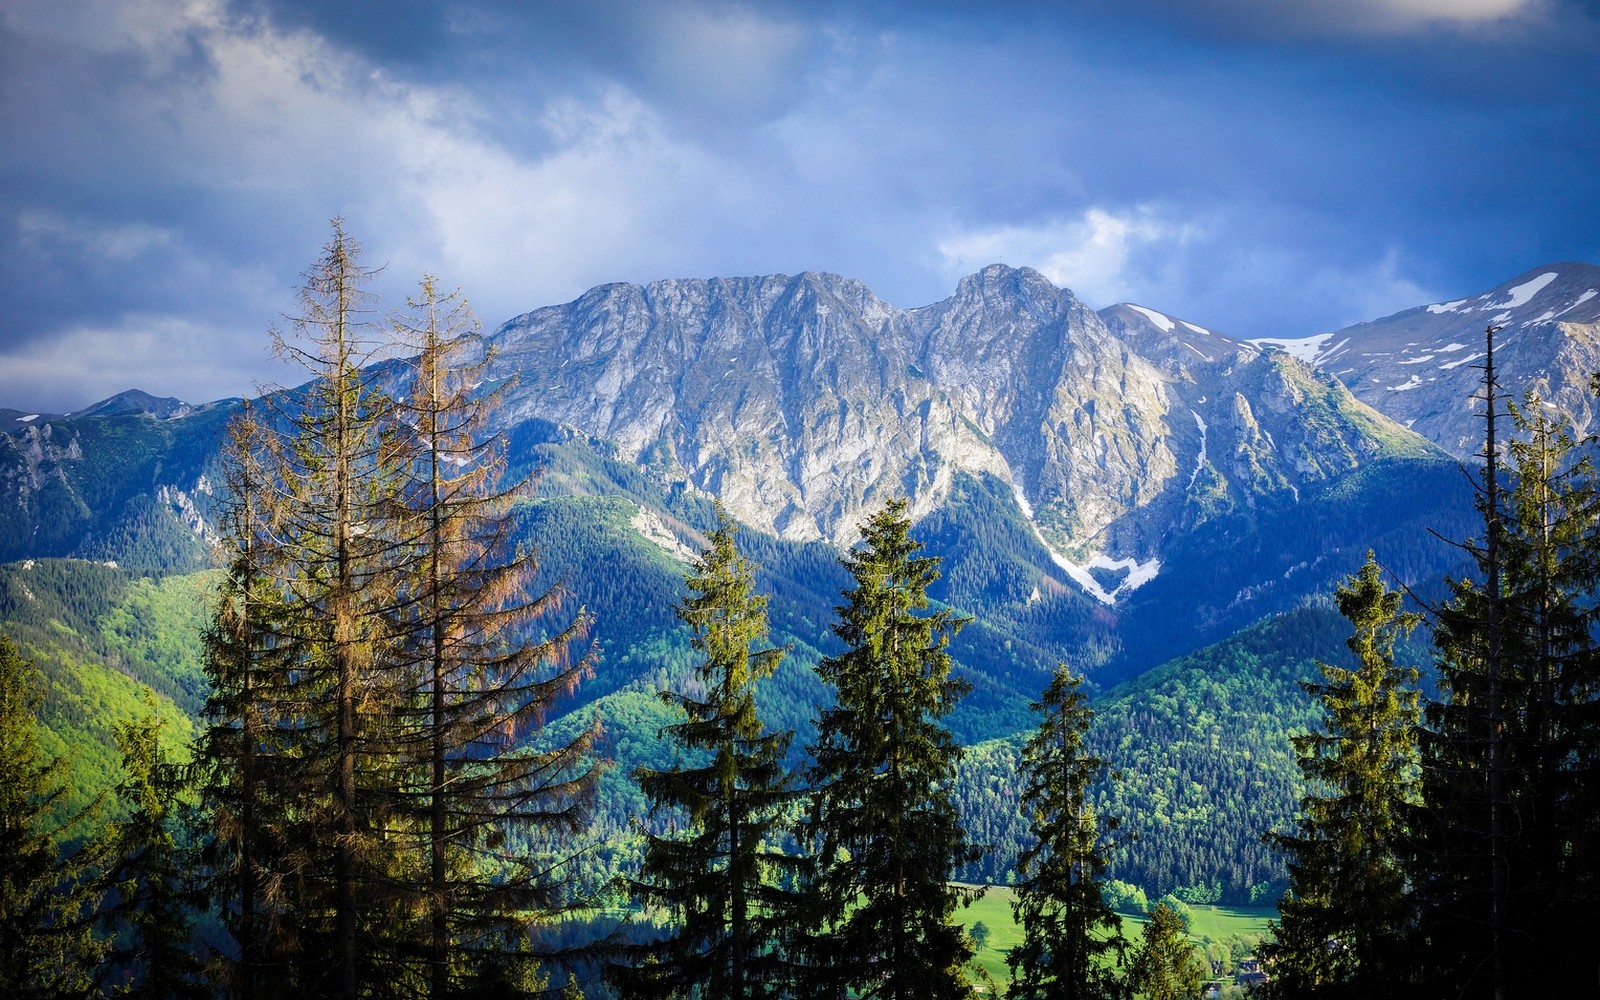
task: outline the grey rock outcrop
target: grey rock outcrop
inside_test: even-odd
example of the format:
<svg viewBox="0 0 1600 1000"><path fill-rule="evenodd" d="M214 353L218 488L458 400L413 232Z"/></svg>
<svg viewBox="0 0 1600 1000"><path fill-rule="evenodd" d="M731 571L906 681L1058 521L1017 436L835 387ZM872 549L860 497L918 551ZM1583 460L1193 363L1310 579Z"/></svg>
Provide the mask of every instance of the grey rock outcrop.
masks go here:
<svg viewBox="0 0 1600 1000"><path fill-rule="evenodd" d="M540 416L613 443L623 459L649 464L723 500L735 517L784 537L851 543L857 521L892 495L911 496L914 516L929 511L947 495L956 473L990 474L1009 482L1048 540L1071 558L1156 556L1163 537L1199 519L1334 475L1381 454L1426 452L1426 444L1357 403L1338 382L1319 376L1282 352L1265 350L1132 306L1097 313L1034 271L994 265L963 280L947 300L911 310L892 309L858 281L827 274L671 281L598 287L572 302L535 311L507 322L493 336L498 376L518 376L503 420Z"/></svg>

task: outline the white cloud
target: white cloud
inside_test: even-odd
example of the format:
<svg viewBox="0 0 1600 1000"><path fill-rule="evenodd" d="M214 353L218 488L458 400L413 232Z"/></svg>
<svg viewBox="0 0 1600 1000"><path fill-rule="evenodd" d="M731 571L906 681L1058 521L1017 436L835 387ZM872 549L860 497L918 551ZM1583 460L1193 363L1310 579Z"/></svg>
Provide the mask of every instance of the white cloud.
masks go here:
<svg viewBox="0 0 1600 1000"><path fill-rule="evenodd" d="M815 37L811 28L798 21L775 16L774 12L733 5L680 2L643 6L637 32L643 69L653 89L697 111L703 120L734 119L742 123L773 110L795 93L803 76L802 61Z"/></svg>
<svg viewBox="0 0 1600 1000"><path fill-rule="evenodd" d="M17 220L18 236L24 247L42 254L54 254L62 250L83 251L95 257L113 261L133 261L151 251L168 246L172 241L173 235L170 230L142 223L99 226L74 223L54 211L40 208L30 208L21 212Z"/></svg>
<svg viewBox="0 0 1600 1000"><path fill-rule="evenodd" d="M1391 247L1381 259L1363 266L1314 270L1311 288L1330 302L1329 319L1343 318L1337 327L1379 318L1426 303L1438 301L1437 292L1420 284L1404 273L1405 268L1398 251Z"/></svg>
<svg viewBox="0 0 1600 1000"><path fill-rule="evenodd" d="M34 406L57 412L73 410L132 387L198 404L227 395L251 395L268 356L265 337L257 336L255 350L242 352L230 346L228 335L177 316L129 316L116 326L71 328L0 354L0 401L31 401Z"/></svg>
<svg viewBox="0 0 1600 1000"><path fill-rule="evenodd" d="M1365 17L1374 25L1411 26L1428 22L1442 22L1464 24L1505 19L1527 12L1537 6L1537 0L1322 0L1320 5L1330 10L1343 8L1353 20Z"/></svg>
<svg viewBox="0 0 1600 1000"><path fill-rule="evenodd" d="M1274 35L1403 35L1438 26L1466 29L1503 24L1546 10L1550 0L1296 0L1290 4L1279 0L1203 0L1198 6L1183 0L1162 0L1166 5L1202 19L1212 17Z"/></svg>
<svg viewBox="0 0 1600 1000"><path fill-rule="evenodd" d="M1054 221L1035 226L1001 226L962 232L940 242L939 252L948 275L954 279L996 262L1033 267L1059 286L1066 287L1099 307L1138 296L1150 284L1138 261L1151 251L1174 254L1202 232L1196 224L1168 219L1152 207L1144 206L1120 214L1097 207L1088 209L1080 218Z"/></svg>
<svg viewBox="0 0 1600 1000"><path fill-rule="evenodd" d="M473 276L475 300L490 296L508 312L571 297L602 281L631 277L648 267L645 277L668 276L677 268L679 234L675 221L696 210L713 218L739 187L737 175L695 147L672 138L652 110L620 88L610 88L595 101L561 100L549 106L544 122L558 146L537 160L520 160L488 144L461 138L443 150L406 153L421 199L439 233L447 269Z"/></svg>

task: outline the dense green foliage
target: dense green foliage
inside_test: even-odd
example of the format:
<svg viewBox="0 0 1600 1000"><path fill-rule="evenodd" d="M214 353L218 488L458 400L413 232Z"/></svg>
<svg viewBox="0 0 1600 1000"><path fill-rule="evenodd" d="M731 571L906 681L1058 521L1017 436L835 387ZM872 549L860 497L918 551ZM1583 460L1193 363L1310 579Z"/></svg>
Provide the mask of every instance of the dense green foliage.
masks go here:
<svg viewBox="0 0 1600 1000"><path fill-rule="evenodd" d="M1021 803L1033 841L1019 853L1014 911L1024 938L1007 956L1012 974L1008 996L1032 1000L1120 998L1123 985L1118 973L1126 946L1119 917L1104 900L1105 870L1119 818L1097 816L1089 802L1093 784L1107 775L1107 762L1088 753L1085 740L1094 714L1080 691L1081 680L1062 665L1035 708L1042 716L1036 730L1023 746L1020 763Z"/></svg>
<svg viewBox="0 0 1600 1000"><path fill-rule="evenodd" d="M1320 680L1302 685L1320 704L1323 718L1317 729L1293 740L1300 768L1313 790L1301 800L1296 826L1268 837L1287 856L1290 881L1268 956L1274 969L1271 995L1285 997L1349 996L1397 996L1409 990L1410 936L1416 920L1404 866L1408 819L1419 803L1420 770L1417 743L1419 670L1394 662L1395 642L1420 623L1421 615L1401 612L1402 596L1386 587L1371 555L1358 576L1350 578L1336 594L1340 610L1355 631L1348 644L1356 662L1353 669L1322 663Z"/></svg>
<svg viewBox="0 0 1600 1000"><path fill-rule="evenodd" d="M57 819L67 794L61 758L48 756L40 746L37 709L40 698L39 676L32 664L24 660L8 637L0 635L0 812L0 995L19 1000L49 1000L94 996L105 946L90 933L101 889L96 874L102 848L87 836L88 807L68 812L64 819Z"/></svg>
<svg viewBox="0 0 1600 1000"><path fill-rule="evenodd" d="M767 644L766 597L752 593L752 566L735 549L735 528L719 505L717 527L707 548L691 568L677 613L693 634L692 644L701 660L684 691L662 690L662 700L682 714L682 720L662 730L679 755L670 769L640 769L635 777L651 805L652 828L633 890L644 905L661 907L673 917L666 934L645 948L650 960L616 969L625 996L694 996L740 1000L784 995L791 992L793 963L786 951L804 898L793 888L802 863L782 849L795 782L784 761L793 732L770 732L759 717L754 696L755 683L773 673L785 651Z"/></svg>
<svg viewBox="0 0 1600 1000"><path fill-rule="evenodd" d="M895 500L861 526L861 542L842 559L855 584L845 595L835 630L846 649L819 664L819 675L836 690L836 703L820 713L809 773L811 804L802 831L815 863L806 888L812 897L807 979L813 989L894 1000L935 1000L969 995L966 970L973 948L951 917L967 894L949 881L957 869L978 857L962 828L950 786L961 752L943 721L968 687L950 674L949 636L964 623L948 610L929 610L928 587L937 576L938 558L920 555L921 546L910 538L905 500Z"/></svg>
<svg viewBox="0 0 1600 1000"><path fill-rule="evenodd" d="M74 560L41 559L0 565L0 623L22 654L37 665L42 686L40 744L48 755L63 758L65 789L58 818L83 808L93 797L120 781L120 755L115 737L116 726L145 717L142 689L159 692L158 707L170 743L184 745L192 736L205 685L198 639L206 610L205 596L215 581L209 573L153 580L135 577L121 568Z"/></svg>
<svg viewBox="0 0 1600 1000"><path fill-rule="evenodd" d="M1108 868L1110 877L1144 887L1150 899L1175 891L1198 903L1260 904L1277 898L1283 884L1281 861L1259 838L1264 829L1288 824L1305 787L1295 767L1291 740L1316 720L1312 701L1299 684L1316 676L1318 661L1346 662L1344 620L1330 607L1310 607L1277 616L1236 636L1163 665L1094 699L1095 723L1087 741L1091 751L1122 773L1121 781L1099 785L1092 804L1099 814L1119 817L1132 846L1113 855ZM990 741L968 749L957 785L964 820L974 841L991 845L992 855L965 876L976 881L1007 881L1017 854L1029 841L1020 813L1016 781L1020 739Z"/></svg>

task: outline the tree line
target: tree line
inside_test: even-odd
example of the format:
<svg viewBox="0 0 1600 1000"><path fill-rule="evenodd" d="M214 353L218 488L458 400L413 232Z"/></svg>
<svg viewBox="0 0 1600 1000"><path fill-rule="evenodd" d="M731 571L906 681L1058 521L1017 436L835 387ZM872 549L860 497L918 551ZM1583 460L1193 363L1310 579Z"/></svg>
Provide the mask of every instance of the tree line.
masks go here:
<svg viewBox="0 0 1600 1000"><path fill-rule="evenodd" d="M205 642L210 696L190 762L170 759L154 722L122 728L121 818L97 836L86 831L102 800L60 816L60 766L37 748L37 673L0 640L0 707L7 743L0 774L0 988L6 996L455 997L529 995L561 989L537 932L589 907L575 835L592 812L601 721L556 735L543 722L595 669L588 612L536 583L536 554L515 544L514 510L532 495L528 478L507 476L506 444L487 423L503 388L487 380L490 357L466 303L425 276L403 313L375 320L357 247L337 223L275 348L311 375L304 388L247 405L228 430L219 523L227 562ZM1371 561L1337 593L1355 659L1306 687L1322 704L1321 725L1293 741L1310 793L1293 828L1266 834L1289 862L1290 882L1265 959L1271 995L1536 995L1588 984L1584 945L1592 939L1600 682L1591 596L1600 549L1593 471L1536 401L1511 411L1524 434L1501 448L1491 334L1484 383L1483 539L1463 543L1482 571L1430 612L1437 649L1438 693L1422 693L1417 669L1395 664L1395 643L1417 622ZM984 855L962 823L952 786L964 753L945 721L971 687L952 673L951 642L970 621L929 597L941 563L913 538L905 501L870 515L841 565L848 579L832 630L840 649L817 666L826 692L803 755L760 714L755 687L784 663L733 524L722 510L674 611L691 635L692 671L659 693L675 720L660 731L671 759L633 775L645 800L642 861L624 884L634 915L601 949L605 980L588 986L627 997L968 997L989 989L954 913L975 891L952 880ZM1107 900L1115 856L1128 848L1120 818L1097 810L1094 788L1117 773L1095 750L1081 676L1061 664L1040 696L1013 775L1028 836L1018 859L1010 997L1197 997L1206 973L1173 906L1157 905L1135 944Z"/></svg>
<svg viewBox="0 0 1600 1000"><path fill-rule="evenodd" d="M532 931L583 905L572 838L591 810L599 723L554 740L542 721L594 668L586 611L564 609L562 590L534 588L535 557L514 544L513 508L531 495L527 478L504 482L505 444L486 425L502 387L486 383L489 357L465 302L426 277L403 314L375 320L357 247L339 225L306 277L289 333L272 330L274 349L310 375L302 390L267 393L230 424L221 465L226 487L217 520L227 563L204 642L210 692L190 762L173 760L154 721L123 727L122 818L88 835L99 800L57 822L61 764L38 751L37 675L8 642L0 647L0 706L6 721L0 983L7 996L37 996L436 997L527 995L555 988ZM964 832L949 786L962 751L943 721L970 686L951 675L950 639L968 622L927 597L940 563L912 539L905 501L894 501L863 524L861 543L841 561L851 583L832 629L844 647L817 670L833 697L819 709L803 767L790 765L792 733L769 731L757 713L753 684L774 672L786 652L767 642L766 607L723 511L677 610L699 659L688 687L662 696L683 718L662 734L681 754L672 766L636 775L651 809L642 864L628 886L646 919L609 947L605 987L625 996L971 996L974 944L951 917L971 892L950 878L982 852ZM1067 800L1046 790L1077 737L1029 744L1040 820L1076 845L1096 841L1095 822L1079 808L1099 761L1069 767ZM1061 918L1048 897L1059 880L1092 887L1073 865L1058 875L1044 846L1018 903L1025 922ZM1038 709L1073 734L1088 716L1065 670ZM1016 958L1023 982L1047 980L1056 950L1047 944ZM1118 922L1097 893L1089 934Z"/></svg>

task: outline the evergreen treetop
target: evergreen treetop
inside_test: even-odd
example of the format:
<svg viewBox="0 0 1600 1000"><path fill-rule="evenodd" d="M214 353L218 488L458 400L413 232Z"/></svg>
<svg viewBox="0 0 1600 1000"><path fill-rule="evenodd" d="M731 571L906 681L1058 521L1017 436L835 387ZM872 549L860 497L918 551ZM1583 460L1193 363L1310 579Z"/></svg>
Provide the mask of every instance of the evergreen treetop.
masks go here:
<svg viewBox="0 0 1600 1000"><path fill-rule="evenodd" d="M1085 742L1094 714L1081 690L1082 680L1061 663L1035 709L1042 718L1023 748L1019 771L1022 780L1021 803L1035 839L1019 856L1014 912L1024 938L1007 956L1013 979L1007 996L1037 1000L1066 998L1111 998L1123 996L1123 984L1117 973L1126 949L1119 916L1104 902L1102 891L1110 844L1105 838L1119 828L1116 817L1097 818L1089 798L1093 785L1109 772L1106 761L1088 752Z"/></svg>
<svg viewBox="0 0 1600 1000"><path fill-rule="evenodd" d="M684 720L663 730L682 756L672 769L641 769L636 776L655 817L676 819L677 832L651 833L634 891L643 902L667 908L674 919L666 937L649 948L650 961L615 972L625 994L752 998L786 995L795 990L786 946L800 901L792 887L801 860L780 850L793 786L783 761L793 734L768 732L757 711L755 685L773 673L785 651L767 644L766 596L753 593L753 566L736 550L736 527L718 503L716 530L691 570L677 615L691 628L693 648L701 654L689 691L661 691L663 700L683 711Z"/></svg>
<svg viewBox="0 0 1600 1000"><path fill-rule="evenodd" d="M910 537L906 500L896 499L865 522L860 543L841 560L854 581L834 629L847 650L822 661L818 674L836 690L837 703L821 712L810 775L814 791L807 832L815 846L814 977L827 988L851 989L859 995L904 1000L966 996L971 991L964 968L972 956L970 941L950 920L957 905L971 894L950 884L953 871L982 853L967 842L949 787L961 751L942 722L970 685L952 676L948 640L966 621L946 608L919 615L930 607L926 589L938 576L938 559L918 554L921 546Z"/></svg>

